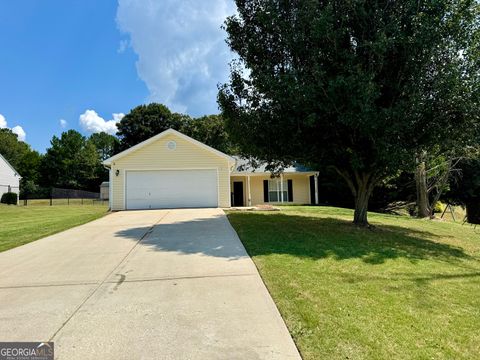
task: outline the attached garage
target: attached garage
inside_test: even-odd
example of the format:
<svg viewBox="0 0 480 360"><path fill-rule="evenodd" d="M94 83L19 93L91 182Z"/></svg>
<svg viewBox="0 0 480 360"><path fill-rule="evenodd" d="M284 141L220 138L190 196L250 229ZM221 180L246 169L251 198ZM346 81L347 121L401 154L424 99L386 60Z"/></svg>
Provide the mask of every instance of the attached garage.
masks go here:
<svg viewBox="0 0 480 360"><path fill-rule="evenodd" d="M230 207L230 172L235 164L235 159L225 154L172 129L169 129L147 140L104 161L104 165L110 168L110 206L112 210L212 207Z"/></svg>
<svg viewBox="0 0 480 360"><path fill-rule="evenodd" d="M203 207L218 207L218 195L217 170L201 169L199 170L173 170L127 171L126 176L126 209L147 209L170 208Z"/></svg>

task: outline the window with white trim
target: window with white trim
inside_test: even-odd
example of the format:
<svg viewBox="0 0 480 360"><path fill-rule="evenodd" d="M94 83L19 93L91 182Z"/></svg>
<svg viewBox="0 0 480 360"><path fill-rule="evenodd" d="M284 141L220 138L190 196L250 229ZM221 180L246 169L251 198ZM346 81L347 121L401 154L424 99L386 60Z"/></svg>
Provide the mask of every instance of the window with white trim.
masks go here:
<svg viewBox="0 0 480 360"><path fill-rule="evenodd" d="M283 200L282 197L282 181L279 179L270 179L268 183L269 189L268 187L269 192L268 194L269 198L269 202L288 202L288 182L284 180L283 183Z"/></svg>

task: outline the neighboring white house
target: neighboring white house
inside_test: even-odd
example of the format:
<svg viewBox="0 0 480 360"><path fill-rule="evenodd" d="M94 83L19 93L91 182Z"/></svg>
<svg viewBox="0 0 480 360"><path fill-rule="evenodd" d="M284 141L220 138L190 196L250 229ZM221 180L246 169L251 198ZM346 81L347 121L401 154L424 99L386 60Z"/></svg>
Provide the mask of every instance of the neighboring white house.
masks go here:
<svg viewBox="0 0 480 360"><path fill-rule="evenodd" d="M0 154L0 197L3 193L12 192L19 194L19 185L21 177L18 173L8 161Z"/></svg>

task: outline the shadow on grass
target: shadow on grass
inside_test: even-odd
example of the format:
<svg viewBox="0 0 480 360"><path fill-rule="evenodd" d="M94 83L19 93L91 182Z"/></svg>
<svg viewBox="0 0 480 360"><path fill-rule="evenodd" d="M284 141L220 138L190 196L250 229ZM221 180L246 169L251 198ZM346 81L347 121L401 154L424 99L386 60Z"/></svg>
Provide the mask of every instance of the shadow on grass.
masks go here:
<svg viewBox="0 0 480 360"><path fill-rule="evenodd" d="M389 225L378 226L375 230L357 228L347 221L334 218L325 218L282 214L281 213L233 212L228 216L248 252L252 256L275 254L286 254L298 257L315 259L330 258L341 260L357 258L368 264L381 264L390 259L403 258L413 261L434 258L450 262L469 257L461 248L435 241L436 235L429 232ZM156 225L151 233L142 240L142 245L158 251L169 251L187 254L200 254L208 256L227 258L233 260L246 257L244 249L231 231L230 227L222 217L208 217ZM147 227L125 229L117 233L118 238L138 239L151 229Z"/></svg>
<svg viewBox="0 0 480 360"><path fill-rule="evenodd" d="M253 256L272 254L286 254L317 259L330 257L339 260L359 258L365 263L374 264L384 263L388 259L404 258L414 261L434 258L446 261L453 261L469 257L461 248L435 241L438 236L430 232L390 225L381 225L372 230L355 227L351 222L335 218L325 218L282 214L282 213L269 214L259 213L230 213L228 216L246 247L249 254Z"/></svg>

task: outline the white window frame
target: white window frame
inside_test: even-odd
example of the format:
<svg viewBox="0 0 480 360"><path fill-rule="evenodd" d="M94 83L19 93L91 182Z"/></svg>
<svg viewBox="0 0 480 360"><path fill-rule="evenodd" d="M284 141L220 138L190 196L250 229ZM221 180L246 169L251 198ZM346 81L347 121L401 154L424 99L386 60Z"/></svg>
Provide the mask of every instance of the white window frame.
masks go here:
<svg viewBox="0 0 480 360"><path fill-rule="evenodd" d="M268 182L268 196L269 202L271 202L276 203L274 202L281 203L288 202L288 180L280 179L281 178L277 178L275 179L269 179ZM277 200L272 200L271 195L271 193L276 193L277 195ZM275 188L276 189L272 190L274 186Z"/></svg>

